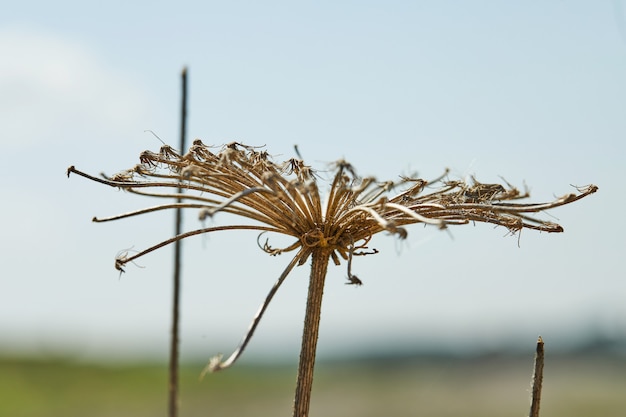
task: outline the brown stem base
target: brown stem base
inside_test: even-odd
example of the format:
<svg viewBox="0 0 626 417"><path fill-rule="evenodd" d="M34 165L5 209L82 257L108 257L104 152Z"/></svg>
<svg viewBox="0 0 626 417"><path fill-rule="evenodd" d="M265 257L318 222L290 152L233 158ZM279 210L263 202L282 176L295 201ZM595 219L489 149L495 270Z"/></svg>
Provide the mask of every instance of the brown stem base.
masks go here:
<svg viewBox="0 0 626 417"><path fill-rule="evenodd" d="M312 253L312 262L302 342L294 404L293 417L308 417L310 404L317 342L318 338L322 299L325 279L331 251L320 249Z"/></svg>

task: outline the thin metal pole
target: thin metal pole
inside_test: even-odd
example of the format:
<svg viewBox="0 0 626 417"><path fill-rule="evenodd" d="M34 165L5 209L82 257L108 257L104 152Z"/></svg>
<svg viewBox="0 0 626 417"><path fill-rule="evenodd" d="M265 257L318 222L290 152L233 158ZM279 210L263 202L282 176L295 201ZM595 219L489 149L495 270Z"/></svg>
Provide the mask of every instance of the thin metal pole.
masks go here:
<svg viewBox="0 0 626 417"><path fill-rule="evenodd" d="M176 240L174 248L173 298L172 313L172 321L169 368L169 417L177 417L179 405L179 328L181 272L181 240ZM181 75L182 79L181 125L180 123L180 151L182 155L185 151L187 105L187 68L184 67ZM175 224L175 234L180 235L182 231L182 211L179 207L176 211ZM179 188L177 193L182 193L183 189ZM178 197L177 202L182 202L182 198Z"/></svg>

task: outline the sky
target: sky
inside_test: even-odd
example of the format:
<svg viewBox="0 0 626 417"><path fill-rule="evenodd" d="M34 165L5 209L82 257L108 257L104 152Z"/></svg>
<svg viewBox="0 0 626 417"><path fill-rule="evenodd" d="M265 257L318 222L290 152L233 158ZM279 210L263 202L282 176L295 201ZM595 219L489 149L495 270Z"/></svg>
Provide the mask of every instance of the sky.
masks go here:
<svg viewBox="0 0 626 417"><path fill-rule="evenodd" d="M503 229L485 225L454 227L448 233L413 225L405 242L381 233L371 242L381 253L355 260L353 270L365 284L361 287L347 286L345 265L330 268L323 303L319 352L326 356L427 349L446 351L514 349L531 352L540 334L550 349L564 350L591 337L626 337L626 283L623 270L626 196L620 189L626 175L626 5L625 1L431 2L388 1L254 2L236 1L118 2L94 3L62 0L13 2L0 16L0 118L2 204L0 208L0 351L66 355L76 358L166 358L170 325L172 248L144 257L121 277L113 266L116 253L141 249L173 235L173 212L102 224L91 223L92 216L106 216L144 207L153 202L64 173L69 165L93 174L117 172L135 165L142 150L158 150L162 142L178 145L181 69L189 67L188 138L215 145L236 141L263 146L278 160L291 158L296 144L307 163L322 171L341 157L353 164L359 174L385 180L413 173L430 180L450 168L452 177L475 177L485 183L505 181L531 190L532 201L547 201L593 182L600 192L576 203L541 215L564 226L563 235L524 231L519 240ZM270 257L258 250L255 233L243 232L199 237L185 241L182 296L182 359L204 358L234 350L266 293L290 260L287 256ZM276 295L247 352L248 357L297 360L306 298L307 266L295 270ZM194 212L185 216L186 230L201 226Z"/></svg>

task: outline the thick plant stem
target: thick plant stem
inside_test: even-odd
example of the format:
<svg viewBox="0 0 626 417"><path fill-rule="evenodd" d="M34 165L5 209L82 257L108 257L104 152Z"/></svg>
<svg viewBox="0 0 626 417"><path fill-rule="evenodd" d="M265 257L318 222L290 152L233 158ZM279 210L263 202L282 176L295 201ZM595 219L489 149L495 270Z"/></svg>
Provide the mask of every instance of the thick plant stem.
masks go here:
<svg viewBox="0 0 626 417"><path fill-rule="evenodd" d="M325 279L331 252L323 248L321 248L312 253L312 262L304 326L298 373L293 412L293 417L307 417L309 413L317 342L318 338L321 309Z"/></svg>

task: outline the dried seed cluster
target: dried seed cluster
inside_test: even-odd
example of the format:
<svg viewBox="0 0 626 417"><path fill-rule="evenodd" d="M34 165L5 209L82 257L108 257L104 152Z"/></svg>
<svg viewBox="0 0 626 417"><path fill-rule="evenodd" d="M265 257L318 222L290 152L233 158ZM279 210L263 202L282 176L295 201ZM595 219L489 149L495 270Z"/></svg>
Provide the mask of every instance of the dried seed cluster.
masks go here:
<svg viewBox="0 0 626 417"><path fill-rule="evenodd" d="M251 220L253 224L235 224L199 229L176 236L133 255L123 254L116 261L116 267L122 271L125 264L167 244L194 235L222 230L253 230L277 233L293 237L294 243L284 248L272 248L267 241L258 245L270 255L298 251L266 299L241 346L226 363L213 362L212 367L219 370L231 364L244 349L273 294L294 266L304 264L317 249L330 250L333 262L338 265L341 259L348 261L348 283L360 285L361 280L351 273L352 256L376 253L367 246L373 236L383 230L405 239L407 233L405 226L417 223L431 224L441 228L473 222L481 222L504 226L514 235L525 228L549 232L563 232L561 225L535 218L532 214L573 202L598 190L594 185L577 188L576 192L546 203L521 203L517 201L529 196L509 184L483 184L472 178L471 182L448 180L447 173L432 181L416 178L401 177L398 181L380 182L371 177L359 177L353 167L343 160L334 163L325 202L321 199L318 174L300 159L294 158L276 163L266 150L235 142L216 148L208 146L196 139L186 154L181 154L165 144L158 153L146 151L140 155L140 163L131 169L109 177L97 178L71 167L67 171L107 185L120 188L136 194L178 201L106 218L94 218L94 221L108 221L164 209L181 208L197 209L201 220L221 212L229 213ZM181 188L186 190L182 195L177 192Z"/></svg>

